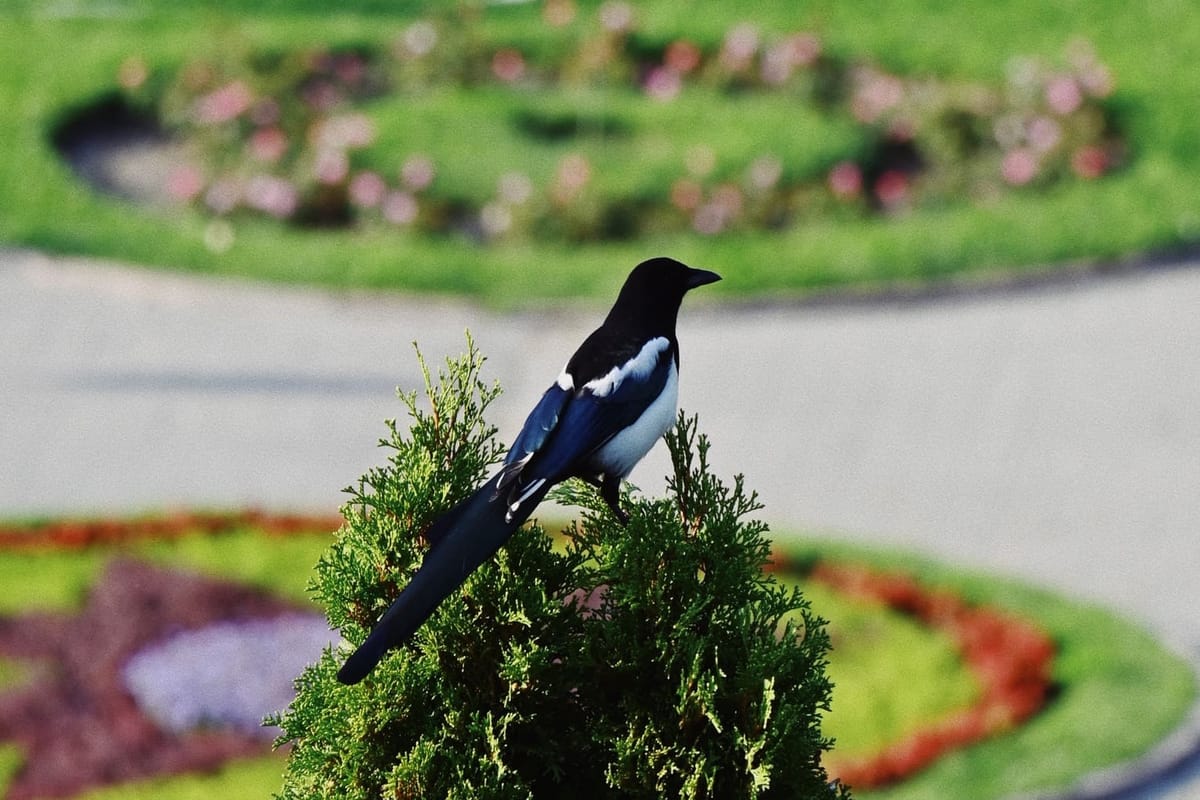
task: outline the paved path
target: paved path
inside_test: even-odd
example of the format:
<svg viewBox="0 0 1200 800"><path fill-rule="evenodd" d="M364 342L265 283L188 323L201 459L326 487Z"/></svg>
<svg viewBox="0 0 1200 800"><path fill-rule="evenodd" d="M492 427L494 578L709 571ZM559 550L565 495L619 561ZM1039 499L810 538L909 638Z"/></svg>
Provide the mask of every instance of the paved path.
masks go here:
<svg viewBox="0 0 1200 800"><path fill-rule="evenodd" d="M915 302L720 309L690 297L681 319L682 401L714 439L713 461L726 474L741 470L767 503L765 517L780 528L821 528L855 540L911 548L959 563L1012 574L1122 610L1196 657L1200 651L1200 270L1177 267L1022 290ZM193 279L9 250L0 254L0 515L131 510L188 504L331 510L341 501L338 490L385 456L374 447L385 417L401 415L392 388L420 386L410 341L433 357L459 352L468 326L507 389L494 418L507 439L578 340L600 319L600 307L502 316L459 303L344 294ZM660 448L632 476L644 489L660 488L666 461ZM1178 798L1200 796L1195 782Z"/></svg>

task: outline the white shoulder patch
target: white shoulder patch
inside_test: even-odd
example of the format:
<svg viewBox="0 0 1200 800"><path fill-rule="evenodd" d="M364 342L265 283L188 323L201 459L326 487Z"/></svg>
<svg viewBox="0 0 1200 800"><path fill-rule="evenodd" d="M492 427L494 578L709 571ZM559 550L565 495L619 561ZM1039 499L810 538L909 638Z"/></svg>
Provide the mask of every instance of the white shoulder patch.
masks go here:
<svg viewBox="0 0 1200 800"><path fill-rule="evenodd" d="M596 453L594 461L598 471L623 479L675 422L677 412L678 376L675 364L671 362L664 390L632 425L628 426L611 439Z"/></svg>
<svg viewBox="0 0 1200 800"><path fill-rule="evenodd" d="M665 337L657 337L648 341L637 354L622 365L613 368L608 373L585 384L584 388L590 391L594 396L605 397L617 389L626 378L631 377L640 378L649 375L653 370L660 356L669 346L669 340Z"/></svg>
<svg viewBox="0 0 1200 800"><path fill-rule="evenodd" d="M557 386L562 390L569 392L574 390L574 381L573 377L564 366L556 381Z"/></svg>

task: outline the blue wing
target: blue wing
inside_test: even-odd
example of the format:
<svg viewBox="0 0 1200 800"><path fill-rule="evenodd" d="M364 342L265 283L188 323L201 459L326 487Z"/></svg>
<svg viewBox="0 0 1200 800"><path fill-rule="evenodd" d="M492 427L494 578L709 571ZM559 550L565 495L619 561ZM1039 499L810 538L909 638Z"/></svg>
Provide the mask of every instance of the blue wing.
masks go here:
<svg viewBox="0 0 1200 800"><path fill-rule="evenodd" d="M576 390L564 388L561 381L548 389L530 415L506 458L497 485L496 496L511 486L508 502L513 511L544 484L557 482L588 469L590 457L615 435L635 422L665 388L671 370L673 354L666 338L652 341L632 360Z"/></svg>
<svg viewBox="0 0 1200 800"><path fill-rule="evenodd" d="M506 456L504 466L500 472L496 489L497 495L515 482L532 459L543 447L549 438L557 428L563 411L571 400L573 391L563 388L560 381L548 389L528 416L512 447Z"/></svg>

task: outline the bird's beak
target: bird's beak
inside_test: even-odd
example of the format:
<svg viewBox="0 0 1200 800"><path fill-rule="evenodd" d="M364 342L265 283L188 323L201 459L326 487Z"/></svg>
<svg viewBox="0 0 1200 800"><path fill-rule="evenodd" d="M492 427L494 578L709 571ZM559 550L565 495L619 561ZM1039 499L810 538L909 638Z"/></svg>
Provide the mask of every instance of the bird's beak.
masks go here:
<svg viewBox="0 0 1200 800"><path fill-rule="evenodd" d="M704 285L713 283L721 280L721 276L711 271L701 269L689 268L686 284L688 290Z"/></svg>

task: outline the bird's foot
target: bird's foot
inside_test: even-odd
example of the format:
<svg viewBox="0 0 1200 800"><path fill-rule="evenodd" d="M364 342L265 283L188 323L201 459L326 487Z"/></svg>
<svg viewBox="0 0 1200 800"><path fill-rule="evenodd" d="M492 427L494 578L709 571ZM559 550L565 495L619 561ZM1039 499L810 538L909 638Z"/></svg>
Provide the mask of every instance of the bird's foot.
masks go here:
<svg viewBox="0 0 1200 800"><path fill-rule="evenodd" d="M630 517L620 506L620 479L605 475L599 483L600 495L612 511L620 524L624 526L628 524Z"/></svg>

